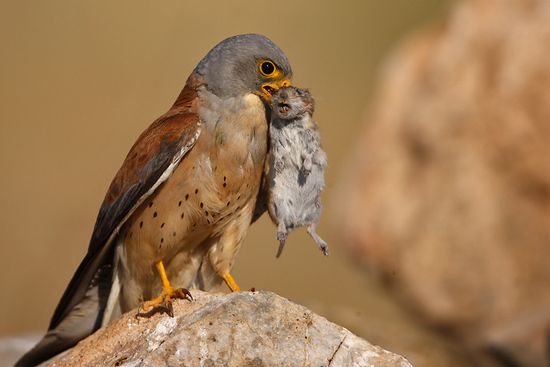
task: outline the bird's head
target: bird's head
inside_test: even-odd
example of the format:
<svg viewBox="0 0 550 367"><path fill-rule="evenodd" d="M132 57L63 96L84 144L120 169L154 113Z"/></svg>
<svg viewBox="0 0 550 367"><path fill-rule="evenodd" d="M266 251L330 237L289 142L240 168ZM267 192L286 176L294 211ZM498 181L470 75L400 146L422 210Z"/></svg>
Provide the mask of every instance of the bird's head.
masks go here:
<svg viewBox="0 0 550 367"><path fill-rule="evenodd" d="M200 76L209 91L222 98L244 95L250 93L256 94L269 104L273 94L282 87L289 86L292 76L292 70L287 58L280 48L265 36L254 34L236 35L224 40L214 47L198 64L194 72Z"/></svg>

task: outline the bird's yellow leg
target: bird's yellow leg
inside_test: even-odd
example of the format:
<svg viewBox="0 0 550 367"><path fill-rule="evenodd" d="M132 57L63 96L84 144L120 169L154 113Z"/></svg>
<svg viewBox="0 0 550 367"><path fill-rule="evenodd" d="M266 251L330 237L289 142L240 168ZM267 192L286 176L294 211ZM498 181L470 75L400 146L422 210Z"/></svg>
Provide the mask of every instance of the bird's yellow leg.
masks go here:
<svg viewBox="0 0 550 367"><path fill-rule="evenodd" d="M159 296L144 303L138 313L138 316L149 316L159 311L168 313L171 316L173 316L172 299L187 299L191 300L193 299L189 291L183 288L174 289L170 283L165 270L162 260L155 264L161 279L163 291ZM142 309L145 312L141 312Z"/></svg>
<svg viewBox="0 0 550 367"><path fill-rule="evenodd" d="M222 277L226 284L232 292L238 292L240 291L240 287L237 284L235 280L231 275L229 272L226 272Z"/></svg>
<svg viewBox="0 0 550 367"><path fill-rule="evenodd" d="M157 261L156 266L158 271L162 282L164 292L171 291L173 291L173 288L170 283L167 276L162 260L158 262Z"/></svg>

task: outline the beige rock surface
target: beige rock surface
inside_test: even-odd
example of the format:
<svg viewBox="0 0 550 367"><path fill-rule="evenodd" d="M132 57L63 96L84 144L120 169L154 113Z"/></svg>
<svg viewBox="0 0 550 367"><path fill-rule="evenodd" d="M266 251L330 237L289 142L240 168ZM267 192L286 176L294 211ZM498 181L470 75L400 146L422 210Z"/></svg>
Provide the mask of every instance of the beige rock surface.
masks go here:
<svg viewBox="0 0 550 367"><path fill-rule="evenodd" d="M194 302L176 301L174 305L174 317L157 314L150 318L136 318L134 313L129 313L109 326L96 332L66 353L50 361L47 366L65 367L72 366L248 366L355 366L406 367L411 365L402 357L372 345L343 328L313 313L306 308L269 292L246 292L227 294L211 294L193 290Z"/></svg>
<svg viewBox="0 0 550 367"><path fill-rule="evenodd" d="M442 26L416 36L397 51L386 66L374 110L367 119L355 158L351 163L340 197L346 204L337 217L340 230L352 255L393 285L404 306L415 311L427 323L437 327L472 352L484 354L501 365L540 366L548 364L547 350L550 319L550 117L550 4L547 0L471 0L457 3Z"/></svg>

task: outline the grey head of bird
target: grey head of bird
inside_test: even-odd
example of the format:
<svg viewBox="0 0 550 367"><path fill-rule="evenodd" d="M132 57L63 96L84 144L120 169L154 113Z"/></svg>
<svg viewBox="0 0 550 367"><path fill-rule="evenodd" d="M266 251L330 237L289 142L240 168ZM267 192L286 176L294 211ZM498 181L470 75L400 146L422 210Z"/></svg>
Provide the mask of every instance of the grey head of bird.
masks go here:
<svg viewBox="0 0 550 367"><path fill-rule="evenodd" d="M201 60L193 72L200 76L207 89L218 97L223 98L241 96L249 93L253 93L261 97L268 104L274 92L279 89L289 85L292 77L292 70L289 62L283 51L268 38L257 34L244 34L231 37L222 41L209 51L207 55Z"/></svg>

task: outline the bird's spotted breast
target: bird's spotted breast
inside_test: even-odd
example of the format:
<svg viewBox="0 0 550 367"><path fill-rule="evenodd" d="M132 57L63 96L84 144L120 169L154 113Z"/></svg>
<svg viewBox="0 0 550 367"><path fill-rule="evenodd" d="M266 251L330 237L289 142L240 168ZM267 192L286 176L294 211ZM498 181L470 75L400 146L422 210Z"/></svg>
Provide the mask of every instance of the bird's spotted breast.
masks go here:
<svg viewBox="0 0 550 367"><path fill-rule="evenodd" d="M203 257L209 240L222 234L231 222L240 219L250 222L260 183L267 151L267 123L264 106L257 96L249 95L238 101L229 101L236 106L231 108L224 107L225 113L221 114L214 110L203 112L204 116L213 120L204 121L202 131L195 145L174 171L172 175L147 202L140 207L126 225L125 252L131 267L128 272L136 283L136 290L131 298L153 295L159 286L149 284L154 281L154 262L163 259L170 279L180 279L184 283L191 282L201 261L193 260L194 256ZM178 265L171 267L171 259L177 257ZM146 278L139 278L138 274L148 274ZM187 288L189 284L176 284Z"/></svg>

